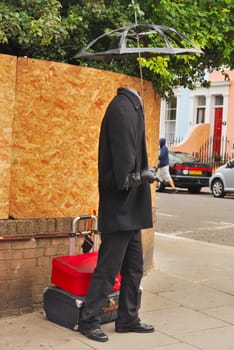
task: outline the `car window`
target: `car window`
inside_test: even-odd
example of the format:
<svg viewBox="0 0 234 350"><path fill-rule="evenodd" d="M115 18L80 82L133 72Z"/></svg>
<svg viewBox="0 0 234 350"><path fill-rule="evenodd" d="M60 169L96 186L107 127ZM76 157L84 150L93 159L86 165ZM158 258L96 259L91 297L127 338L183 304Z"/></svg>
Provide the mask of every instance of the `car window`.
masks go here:
<svg viewBox="0 0 234 350"><path fill-rule="evenodd" d="M181 152L177 153L173 152L169 152L169 155L170 163L178 163L187 162L192 163L196 162L196 158L191 155L187 153Z"/></svg>
<svg viewBox="0 0 234 350"><path fill-rule="evenodd" d="M233 168L234 166L234 159L231 160L230 160L226 163L226 167L229 168Z"/></svg>
<svg viewBox="0 0 234 350"><path fill-rule="evenodd" d="M179 158L177 157L176 156L174 153L169 152L169 162L170 164L174 164L180 162L181 162Z"/></svg>

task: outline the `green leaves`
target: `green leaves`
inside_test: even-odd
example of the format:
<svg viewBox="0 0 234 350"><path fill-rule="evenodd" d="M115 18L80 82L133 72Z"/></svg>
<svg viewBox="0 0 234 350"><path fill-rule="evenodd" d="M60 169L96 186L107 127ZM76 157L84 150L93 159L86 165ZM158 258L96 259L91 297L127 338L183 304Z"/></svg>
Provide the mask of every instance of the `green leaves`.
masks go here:
<svg viewBox="0 0 234 350"><path fill-rule="evenodd" d="M162 97L167 97L171 94L174 87L181 85L193 89L197 81L204 85L208 84L205 78L205 70L211 70L226 66L234 69L234 4L233 0L133 0L29 0L0 0L0 52L43 59L84 65L139 76L139 62L142 67L145 79L151 80ZM112 61L108 63L85 60L81 62L72 61L73 55L92 40L105 32L125 26L136 22L141 23L152 23L172 27L181 32L200 47L204 51L205 55L156 57L148 59ZM156 41L152 39L150 45L161 45L161 41Z"/></svg>

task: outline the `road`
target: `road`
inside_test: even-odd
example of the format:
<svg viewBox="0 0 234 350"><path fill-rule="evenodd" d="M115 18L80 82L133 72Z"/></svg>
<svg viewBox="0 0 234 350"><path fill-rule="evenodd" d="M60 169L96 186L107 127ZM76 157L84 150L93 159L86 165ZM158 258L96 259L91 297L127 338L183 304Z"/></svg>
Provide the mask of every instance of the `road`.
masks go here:
<svg viewBox="0 0 234 350"><path fill-rule="evenodd" d="M203 188L200 194L191 194L186 191L180 189L178 193L164 193L156 193L156 232L164 233L213 243L231 246L234 246L234 196L231 195L221 199L213 197L208 188Z"/></svg>

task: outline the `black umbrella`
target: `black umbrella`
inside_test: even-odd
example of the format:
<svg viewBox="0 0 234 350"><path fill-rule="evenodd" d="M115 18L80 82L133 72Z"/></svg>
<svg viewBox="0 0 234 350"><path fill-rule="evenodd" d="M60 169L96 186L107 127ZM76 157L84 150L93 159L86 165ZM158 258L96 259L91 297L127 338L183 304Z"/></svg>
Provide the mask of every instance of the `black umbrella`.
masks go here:
<svg viewBox="0 0 234 350"><path fill-rule="evenodd" d="M178 31L170 27L151 24L131 24L133 25L126 26L119 29L113 30L98 37L91 42L85 47L80 50L73 58L88 58L98 60L103 60L120 59L126 56L135 57L144 57L148 58L154 56L188 54L199 54L204 53L195 44Z"/></svg>
<svg viewBox="0 0 234 350"><path fill-rule="evenodd" d="M203 52L190 40L181 33L170 27L160 25L148 24L137 24L137 18L136 23L131 25L120 28L101 35L92 41L86 46L81 49L73 58L78 59L92 59L100 61L104 60L109 61L113 59L119 59L127 57L132 58L139 58L143 57L147 58L156 56L175 55L184 54L188 55L193 54L202 54ZM143 76L141 64L139 64L141 82L142 98L144 102Z"/></svg>

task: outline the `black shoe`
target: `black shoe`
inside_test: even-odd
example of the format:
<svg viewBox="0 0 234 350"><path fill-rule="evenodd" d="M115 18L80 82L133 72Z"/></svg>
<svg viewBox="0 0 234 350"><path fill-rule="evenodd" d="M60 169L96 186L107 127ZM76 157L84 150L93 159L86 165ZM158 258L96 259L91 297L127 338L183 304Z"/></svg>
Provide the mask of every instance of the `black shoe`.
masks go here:
<svg viewBox="0 0 234 350"><path fill-rule="evenodd" d="M154 326L145 324L143 323L138 323L138 324L131 326L117 326L116 324L115 330L116 332L121 333L129 332L144 333L151 333L155 331L155 330Z"/></svg>
<svg viewBox="0 0 234 350"><path fill-rule="evenodd" d="M97 328L87 329L79 329L79 332L84 335L88 338L93 340L96 341L101 342L105 342L109 340L107 335L99 328L101 327L95 327Z"/></svg>

